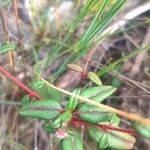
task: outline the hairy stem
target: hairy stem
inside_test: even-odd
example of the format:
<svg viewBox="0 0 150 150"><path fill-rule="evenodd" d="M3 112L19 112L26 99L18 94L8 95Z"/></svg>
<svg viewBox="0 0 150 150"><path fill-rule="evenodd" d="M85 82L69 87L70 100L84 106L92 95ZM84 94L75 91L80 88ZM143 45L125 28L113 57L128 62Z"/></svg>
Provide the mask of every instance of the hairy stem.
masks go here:
<svg viewBox="0 0 150 150"><path fill-rule="evenodd" d="M115 127L111 125L98 124L94 124L88 123L82 120L77 118L73 118L70 122L70 124L76 124L74 125L78 124L86 126L92 126L100 128L107 131L109 130L121 132L127 133L132 135L136 135L137 134L133 131L135 130L125 128L121 128Z"/></svg>
<svg viewBox="0 0 150 150"><path fill-rule="evenodd" d="M24 84L21 82L11 74L2 67L0 65L0 72L13 81L18 85L30 95L33 97L35 97L37 99L42 99L42 97L40 96L34 91L29 88Z"/></svg>

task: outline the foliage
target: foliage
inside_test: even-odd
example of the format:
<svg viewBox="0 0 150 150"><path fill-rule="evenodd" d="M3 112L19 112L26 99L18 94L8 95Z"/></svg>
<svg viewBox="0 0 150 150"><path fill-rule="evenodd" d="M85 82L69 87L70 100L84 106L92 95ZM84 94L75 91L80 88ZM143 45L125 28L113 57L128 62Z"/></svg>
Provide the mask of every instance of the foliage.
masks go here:
<svg viewBox="0 0 150 150"><path fill-rule="evenodd" d="M99 5L99 0L94 0L92 1L88 1L78 15L78 16L73 22L69 28L68 30L69 30L68 34L65 37L61 44L55 47L54 46L54 50L55 54L50 56L52 57L47 61L48 63L46 64L50 64L56 57L57 59L56 52L58 56L58 54L61 48L63 48L64 43L67 43L72 35L79 25L85 18L88 14L92 12L92 8L99 6L98 7L97 12L95 16L91 22L90 26L88 28L78 40L72 46L67 49L66 48L66 52L71 52L71 53L67 59L66 59L58 70L51 78L51 79L55 79L64 71L67 64L71 62L73 62L77 60L87 53L91 47L91 46L93 43L98 44L105 36L101 34L108 25L112 19L116 16L127 1L125 0L117 0L114 4L110 5L109 4L110 0L105 0L100 2L102 3ZM109 9L106 8L110 7L109 8ZM62 56L61 54L60 57Z"/></svg>
<svg viewBox="0 0 150 150"><path fill-rule="evenodd" d="M16 48L17 47L13 44L6 44L2 46L0 46L0 54L2 54L8 52L10 50L12 50Z"/></svg>
<svg viewBox="0 0 150 150"><path fill-rule="evenodd" d="M51 99L51 96L48 100L43 99L39 100L30 100L23 104L20 110L20 114L24 116L29 117L45 120L43 127L44 130L49 133L53 133L60 141L61 149L66 150L72 147L77 146L79 150L83 150L83 141L80 136L81 136L79 131L76 131L79 126L83 125L87 128L89 136L93 141L95 141L100 149L106 148L108 147L118 149L129 149L133 148L136 139L132 135L132 131L128 129L120 128L120 118L116 115L105 110L101 110L95 107L85 103L80 103L77 98L71 96L68 101L66 105L62 107L59 100ZM111 86L101 85L100 86L90 87L83 90L79 88L76 89L72 92L78 95L92 99L95 101L102 102L113 93L117 89ZM135 130L144 137L149 138L149 132L145 132L149 130L149 127L139 126L134 125ZM40 80L39 80L34 83L34 88L37 93L43 91L50 87L44 86L46 84ZM53 95L59 93L53 89ZM24 102L26 98L23 98Z"/></svg>
<svg viewBox="0 0 150 150"><path fill-rule="evenodd" d="M22 99L21 104L20 115L32 118L36 118L44 121L42 127L46 132L54 134L56 138L58 138L62 150L70 150L77 149L82 150L84 147L84 140L81 136L81 131L77 128L84 126L87 131L88 135L97 145L99 149L111 148L114 149L132 149L134 145L135 141L133 130L129 129L120 128L120 117L115 114L104 109L100 109L87 103L82 103L77 100L79 99L73 96L65 98L65 103L62 103L62 97L61 93L45 84L41 79L32 84L32 89L38 93L41 96L35 100L34 93L27 92L30 95L25 95ZM99 44L99 42L107 36L102 34L104 30L119 12L127 1L128 0L88 0L77 16L67 29L67 34L62 38L63 33L66 29L61 34L60 32L61 37L54 41L55 45L52 48L47 57L43 60L39 61L37 52L36 52L41 45L39 44L33 46L35 59L36 63L35 70L38 76L43 73L41 72L51 65L53 65L55 60L65 54L69 54L69 55L54 74L50 78L54 81L64 72L68 63L74 63L87 53L92 46ZM141 48L121 58L113 63L103 67L97 74L93 72L87 72L79 66L72 64L70 64L70 68L79 72L98 86L86 87L85 89L79 88L74 89L72 93L92 100L101 103L116 91L116 88L108 85L102 85L102 82L99 78L122 62L134 56L140 52L149 50L149 46ZM34 6L35 0L31 5L33 20L31 20L32 27L37 37L44 41L47 34L47 28L48 26L46 21L48 17L47 13L41 13L42 18L41 20L40 15L35 15L36 11L40 11ZM79 26L89 14L94 14L89 26L79 38L72 44L72 37ZM146 138L150 138L150 126L136 122L131 122L132 127L136 133ZM5 44L0 47L0 55L16 48L15 44ZM117 79L113 79L111 85L119 86L121 82ZM11 0L8 0L2 5L5 6L11 3ZM50 43L48 46L50 46L52 39L48 36ZM7 139L5 143L9 143ZM14 146L18 144L14 142Z"/></svg>
<svg viewBox="0 0 150 150"><path fill-rule="evenodd" d="M150 140L150 126L148 125L144 125L137 122L132 122L132 127L138 132L136 133L140 133L138 134L144 137L147 138L149 138Z"/></svg>

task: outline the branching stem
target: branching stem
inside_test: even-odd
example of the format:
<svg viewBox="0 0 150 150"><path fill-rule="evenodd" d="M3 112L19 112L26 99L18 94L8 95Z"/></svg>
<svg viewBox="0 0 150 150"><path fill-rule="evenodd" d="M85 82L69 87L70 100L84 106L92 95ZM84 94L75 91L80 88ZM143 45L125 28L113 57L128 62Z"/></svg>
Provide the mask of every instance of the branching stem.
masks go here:
<svg viewBox="0 0 150 150"><path fill-rule="evenodd" d="M57 87L56 86L51 84L47 81L45 79L41 78L41 80L45 81L46 84L51 87L59 91L68 95L73 96L77 98L82 102L85 102L91 105L93 105L97 107L98 108L102 109L106 111L112 112L119 115L132 121L135 121L140 123L144 125L150 125L150 119L144 118L140 116L133 113L130 113L117 109L110 106L105 105L92 100L85 97L80 96L65 90Z"/></svg>
<svg viewBox="0 0 150 150"><path fill-rule="evenodd" d="M92 126L100 128L107 131L109 130L121 132L127 133L133 135L138 135L134 132L135 131L131 129L121 128L115 127L111 125L97 124L91 124L86 122L82 120L77 118L73 118L70 122L70 124L74 124L74 125L78 124L86 126Z"/></svg>

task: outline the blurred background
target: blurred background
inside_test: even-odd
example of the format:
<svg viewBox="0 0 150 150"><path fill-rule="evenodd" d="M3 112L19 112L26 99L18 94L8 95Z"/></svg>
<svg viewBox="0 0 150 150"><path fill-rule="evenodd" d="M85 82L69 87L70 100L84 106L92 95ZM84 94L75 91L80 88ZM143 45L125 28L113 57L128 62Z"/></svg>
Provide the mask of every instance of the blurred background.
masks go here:
<svg viewBox="0 0 150 150"><path fill-rule="evenodd" d="M6 43L12 43L16 45L16 49L0 55L0 66L2 66L11 72L14 76L30 87L32 82L42 76L59 87L70 90L80 85L80 74L67 68L65 64L74 62L84 68L87 59L90 54L90 50L84 51L82 56L81 50L86 47L80 47L79 43L98 11L98 6L93 7L88 14L83 17L81 11L86 5L88 0L4 0L0 0L0 45L4 45ZM125 111L136 113L144 117L150 118L150 52L148 51L140 53L129 59L125 58L125 55L132 53L135 49L140 49L150 44L150 0L137 0L135 1L129 0L125 6L119 13L103 30L97 37L103 40L99 40L94 48L94 52L89 62L88 69L98 73L104 64L112 64L123 57L124 59L120 62L110 71L103 74L101 78L104 84L109 84L118 88L117 92L107 100L106 104L110 105ZM21 117L18 113L21 99L24 95L24 91L20 89L6 77L0 74L0 149L5 150L30 150L35 149L42 150L59 149L59 146L57 142L52 143L53 136L43 131L42 127L42 121L35 120ZM150 150L150 141L140 137L138 137L134 150ZM90 149L97 150L96 144L90 141L90 140L86 135L86 131L84 131L85 144L84 142L85 149L90 150ZM125 126L129 123L123 119L122 126ZM75 18L84 18L76 24L78 20ZM112 0L110 6L114 3L115 0ZM85 84L89 84L87 81Z"/></svg>

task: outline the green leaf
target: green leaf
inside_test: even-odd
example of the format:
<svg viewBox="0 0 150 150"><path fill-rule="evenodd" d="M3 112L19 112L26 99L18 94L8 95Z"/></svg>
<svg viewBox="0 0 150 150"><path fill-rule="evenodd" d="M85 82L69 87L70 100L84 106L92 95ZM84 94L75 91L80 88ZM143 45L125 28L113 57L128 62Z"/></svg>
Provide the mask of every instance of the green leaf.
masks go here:
<svg viewBox="0 0 150 150"><path fill-rule="evenodd" d="M67 110L73 111L76 107L78 102L78 98L74 97L75 96L70 96L69 102L68 102L67 106ZM79 95L80 93L80 89L75 89L73 93L74 94Z"/></svg>
<svg viewBox="0 0 150 150"><path fill-rule="evenodd" d="M72 113L68 111L65 112L61 114L59 114L59 115L51 124L48 122L44 123L43 126L44 130L48 132L52 132L51 133L57 129L63 126L63 123L66 123L70 121L72 117Z"/></svg>
<svg viewBox="0 0 150 150"><path fill-rule="evenodd" d="M120 132L116 131L113 131L109 132L109 133L107 137L108 139L107 138L108 142L108 147L109 147L116 149L120 149L118 150L123 149L133 149L133 147L135 143L135 141L136 141L134 137L127 133Z"/></svg>
<svg viewBox="0 0 150 150"><path fill-rule="evenodd" d="M22 109L21 107L19 114L20 112L20 115L28 117L41 119L45 120L49 120L57 116L60 112L61 108L60 104L56 101L52 100L48 99L50 100L37 100L39 101L35 100L31 101L28 103L22 106Z"/></svg>
<svg viewBox="0 0 150 150"><path fill-rule="evenodd" d="M99 141L102 136L102 134L99 129L91 126L90 125L87 129L89 137L94 141L97 143L99 143Z"/></svg>
<svg viewBox="0 0 150 150"><path fill-rule="evenodd" d="M0 46L0 54L6 53L7 51L15 49L17 47L13 44L6 44L2 46Z"/></svg>
<svg viewBox="0 0 150 150"><path fill-rule="evenodd" d="M70 138L66 138L62 140L61 141L61 150L71 150L73 147L72 139L69 137Z"/></svg>
<svg viewBox="0 0 150 150"><path fill-rule="evenodd" d="M110 113L110 120L109 124L113 125L117 127L118 127L120 123L120 119L116 114L112 113Z"/></svg>
<svg viewBox="0 0 150 150"><path fill-rule="evenodd" d="M93 72L88 72L88 77L91 81L100 86L101 84L102 86L102 83L98 76Z"/></svg>
<svg viewBox="0 0 150 150"><path fill-rule="evenodd" d="M93 127L88 127L88 133L91 139L96 142L98 146L100 149L109 148L120 149L118 150L123 149L132 149L135 143L135 138L132 136L130 134L117 131L106 131Z"/></svg>
<svg viewBox="0 0 150 150"><path fill-rule="evenodd" d="M142 136L146 138L150 139L150 125L144 125L136 122L132 122L132 126L137 132L138 133Z"/></svg>
<svg viewBox="0 0 150 150"><path fill-rule="evenodd" d="M52 88L47 85L46 84L45 82L41 80L37 80L32 86L32 89L36 91L40 96L42 96L43 99L52 99L56 101L61 101L61 93L58 91Z"/></svg>
<svg viewBox="0 0 150 150"><path fill-rule="evenodd" d="M21 100L21 105L24 105L30 102L30 97L27 95L25 95Z"/></svg>
<svg viewBox="0 0 150 150"><path fill-rule="evenodd" d="M104 149L108 147L109 147L109 134L105 133L104 132L99 140L99 142L98 146L100 149Z"/></svg>
<svg viewBox="0 0 150 150"><path fill-rule="evenodd" d="M84 104L78 109L79 113L79 116L81 119L86 121L90 123L98 123L104 121L108 121L110 115L109 115L110 113L106 111L104 111L94 106L88 105L89 104Z"/></svg>
<svg viewBox="0 0 150 150"><path fill-rule="evenodd" d="M90 123L96 123L103 122L114 125L114 126L118 126L120 122L120 118L113 113L102 110L94 106L88 105L89 104L84 104L78 109L79 115L79 117L83 120L84 120Z"/></svg>
<svg viewBox="0 0 150 150"><path fill-rule="evenodd" d="M91 87L86 89L82 92L81 92L80 96L81 96L94 100L98 102L101 102L111 95L116 91L116 88L111 86L102 85L102 86Z"/></svg>
<svg viewBox="0 0 150 150"><path fill-rule="evenodd" d="M61 141L61 150L83 150L83 142L81 138L79 133L76 132L78 131L71 131L71 135L70 133L69 136L66 138L62 140Z"/></svg>
<svg viewBox="0 0 150 150"><path fill-rule="evenodd" d="M60 128L60 122L57 122L55 121L52 123L48 121L46 122L44 122L42 126L45 131L49 133L54 133L55 130L59 128Z"/></svg>
<svg viewBox="0 0 150 150"><path fill-rule="evenodd" d="M79 117L84 120L91 123L97 123L103 121L110 121L108 120L112 118L111 117L112 113L106 112L108 111L102 110L100 109L95 106L92 106L88 104L83 103L79 105ZM96 101L101 102L106 98L112 94L112 93L117 89L111 86L102 86L104 85L100 86L93 87L86 89L82 92L81 92L80 96L82 96Z"/></svg>

